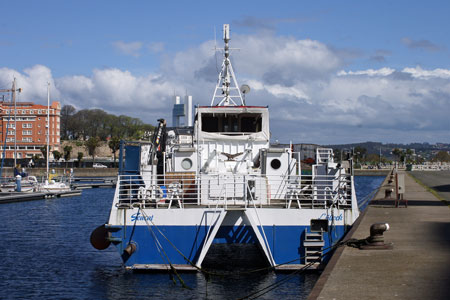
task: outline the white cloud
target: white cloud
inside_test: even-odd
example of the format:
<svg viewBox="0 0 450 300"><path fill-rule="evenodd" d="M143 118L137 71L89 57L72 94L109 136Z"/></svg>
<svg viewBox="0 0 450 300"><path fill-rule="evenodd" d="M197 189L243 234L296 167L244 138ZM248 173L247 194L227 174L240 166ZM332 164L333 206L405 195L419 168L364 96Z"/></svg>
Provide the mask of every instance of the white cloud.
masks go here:
<svg viewBox="0 0 450 300"><path fill-rule="evenodd" d="M450 77L450 70L438 68L433 70L424 70L420 67L418 66L414 68L405 68L401 71L405 73L411 74L412 77L417 78L424 78L422 79L431 78L440 78L449 79Z"/></svg>
<svg viewBox="0 0 450 300"><path fill-rule="evenodd" d="M357 75L377 76L387 76L392 74L396 70L389 68L385 67L377 70L371 69L359 71L344 71L342 70L337 73L338 76Z"/></svg>
<svg viewBox="0 0 450 300"><path fill-rule="evenodd" d="M112 43L113 47L121 53L126 55L135 56L133 57L138 57L142 54L140 52L143 45L143 43L138 41L128 43L123 41L116 41Z"/></svg>
<svg viewBox="0 0 450 300"><path fill-rule="evenodd" d="M238 47L242 50L232 52L232 60L239 84L250 84L251 91L246 97L247 105L269 105L271 112L272 137L281 141L308 142L325 144L355 142L368 140L409 142L418 141L450 141L448 110L450 112L450 69L439 69L429 70L418 67L399 70L388 68L346 71L340 54L318 41L306 40L297 40L291 37L278 37L270 33L254 35L232 35L231 47ZM187 93L193 95L194 103L209 105L212 95L223 55L217 52L217 63L213 52L214 42L208 41L198 46L177 53L172 56L164 56L159 71L139 76L129 71L114 68L96 69L88 76L77 75L53 78L49 68L39 65L23 70L0 69L0 87L9 87L14 75L24 90L22 100L38 102L46 100L46 80L52 81L53 97L65 104L71 104L78 108L100 108L115 114L124 114L140 118L145 122L155 124L157 118L170 118L174 94L183 95Z"/></svg>
<svg viewBox="0 0 450 300"><path fill-rule="evenodd" d="M16 78L16 87L22 89L22 93L18 94L18 101L27 101L27 99L36 99L39 101L47 100L47 82L50 82L51 90L51 95L55 97L60 97L60 93L55 87L54 80L51 71L48 67L41 65L36 65L32 67L24 69L23 72L7 68L0 68L0 83L2 87L10 89L14 78Z"/></svg>

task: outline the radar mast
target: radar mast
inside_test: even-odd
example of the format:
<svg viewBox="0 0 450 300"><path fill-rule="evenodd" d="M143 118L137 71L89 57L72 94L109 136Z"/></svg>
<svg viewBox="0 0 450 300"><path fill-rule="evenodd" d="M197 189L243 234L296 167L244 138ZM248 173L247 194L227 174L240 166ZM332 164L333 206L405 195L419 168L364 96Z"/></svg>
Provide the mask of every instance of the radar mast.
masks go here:
<svg viewBox="0 0 450 300"><path fill-rule="evenodd" d="M243 98L236 79L229 57L231 48L229 48L230 34L229 28L229 24L223 24L223 39L225 44L224 49L224 58L221 69L215 89L213 97L211 102L211 106L246 106L245 101ZM219 102L216 105L215 102Z"/></svg>

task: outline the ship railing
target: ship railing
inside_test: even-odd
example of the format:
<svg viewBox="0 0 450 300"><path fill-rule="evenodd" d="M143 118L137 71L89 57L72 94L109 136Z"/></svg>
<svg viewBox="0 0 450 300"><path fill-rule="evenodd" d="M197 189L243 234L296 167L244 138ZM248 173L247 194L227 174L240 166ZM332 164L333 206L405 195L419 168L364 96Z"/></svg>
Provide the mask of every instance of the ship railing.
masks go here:
<svg viewBox="0 0 450 300"><path fill-rule="evenodd" d="M218 174L173 173L155 176L135 175L119 175L115 198L117 206L133 206L142 204L147 207L166 208L181 208L201 206L214 207L222 207L235 206L246 207L251 204L260 207L282 207L290 209L298 209L338 207L351 207L351 179L347 174L323 175L288 175Z"/></svg>

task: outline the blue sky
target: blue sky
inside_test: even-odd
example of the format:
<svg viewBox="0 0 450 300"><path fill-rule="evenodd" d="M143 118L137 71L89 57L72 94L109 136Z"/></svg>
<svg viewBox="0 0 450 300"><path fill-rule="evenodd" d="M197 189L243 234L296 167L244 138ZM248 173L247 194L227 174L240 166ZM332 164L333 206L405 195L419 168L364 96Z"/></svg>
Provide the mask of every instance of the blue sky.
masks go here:
<svg viewBox="0 0 450 300"><path fill-rule="evenodd" d="M450 39L448 35L450 5L447 1L276 1L183 1L43 1L0 1L3 13L0 22L0 88L8 88L13 76L24 89L20 101L45 102L45 81L52 81L52 98L78 108L101 108L111 113L132 115L152 124L159 117L169 118L174 95L192 94L196 103L209 104L217 74L214 53L214 27L217 33L217 45L221 46L222 24L229 23L231 27L231 46L242 49L231 54L239 84L247 83L253 88L247 99L247 104L264 103L271 107L272 136L274 140L313 143L345 143L371 140L386 142L450 142L450 121L447 115L450 109Z"/></svg>

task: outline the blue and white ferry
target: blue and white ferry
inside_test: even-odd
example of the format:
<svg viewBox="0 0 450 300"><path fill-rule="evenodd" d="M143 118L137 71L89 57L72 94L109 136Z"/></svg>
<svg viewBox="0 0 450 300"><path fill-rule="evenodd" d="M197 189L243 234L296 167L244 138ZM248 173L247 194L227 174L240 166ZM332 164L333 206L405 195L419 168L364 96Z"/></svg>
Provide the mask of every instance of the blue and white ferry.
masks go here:
<svg viewBox="0 0 450 300"><path fill-rule="evenodd" d="M317 149L315 163L308 175L302 174L301 153L293 152L292 147L275 148L270 145L269 110L264 106L247 106L242 95L248 88L241 90L238 86L229 57L229 26L224 24L224 59L215 90L210 106L198 106L195 110L195 122L191 132L181 134L175 131L165 132L165 121L161 120L152 140L144 142L122 142L120 150L120 164L117 184L108 222L95 230L91 237L92 244L98 249L103 249L114 243L127 269L161 270L175 268L182 270L199 270L214 247L238 245L255 247L266 265L278 269L295 269L311 264L317 267L326 260L332 245L339 241L359 216L359 211L354 187L351 162L334 163L332 149Z"/></svg>

